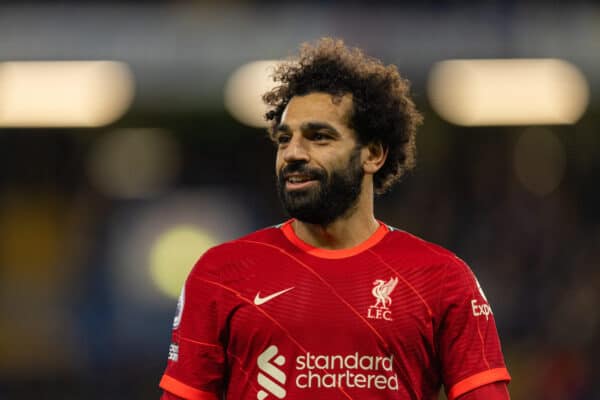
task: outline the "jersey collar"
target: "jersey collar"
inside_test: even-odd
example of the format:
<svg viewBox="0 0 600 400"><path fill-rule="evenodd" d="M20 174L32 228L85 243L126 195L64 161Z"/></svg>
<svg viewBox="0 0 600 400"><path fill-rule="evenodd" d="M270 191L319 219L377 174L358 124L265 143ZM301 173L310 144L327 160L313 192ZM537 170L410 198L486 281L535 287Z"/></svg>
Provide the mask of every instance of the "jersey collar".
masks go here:
<svg viewBox="0 0 600 400"><path fill-rule="evenodd" d="M368 239L353 247L344 249L334 250L315 247L301 240L293 230L292 223L295 219L291 219L281 224L280 228L285 237L294 245L303 251L313 256L329 259L340 259L350 257L358 254L374 246L382 240L389 230L386 224L385 224L378 220L379 227Z"/></svg>

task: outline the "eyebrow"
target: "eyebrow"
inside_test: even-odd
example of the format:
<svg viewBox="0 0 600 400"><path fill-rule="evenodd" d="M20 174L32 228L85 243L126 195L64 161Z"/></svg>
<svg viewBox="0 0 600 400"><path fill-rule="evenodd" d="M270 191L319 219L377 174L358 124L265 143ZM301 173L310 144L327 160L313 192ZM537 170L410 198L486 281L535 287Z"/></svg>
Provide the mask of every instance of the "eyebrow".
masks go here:
<svg viewBox="0 0 600 400"><path fill-rule="evenodd" d="M301 130L304 131L314 131L324 129L328 130L335 134L335 135L340 136L340 134L333 126L328 123L324 122L306 122L301 125Z"/></svg>
<svg viewBox="0 0 600 400"><path fill-rule="evenodd" d="M287 133L291 132L291 129L287 124L283 123L284 124L279 124L275 127L274 132L274 133L283 132Z"/></svg>
<svg viewBox="0 0 600 400"><path fill-rule="evenodd" d="M300 127L301 131L306 132L311 131L315 131L325 129L331 132L335 136L339 137L342 135L332 125L326 122L316 121L311 121L303 123ZM281 123L275 127L274 134L275 135L279 133L291 133L292 131L290 127L286 123Z"/></svg>

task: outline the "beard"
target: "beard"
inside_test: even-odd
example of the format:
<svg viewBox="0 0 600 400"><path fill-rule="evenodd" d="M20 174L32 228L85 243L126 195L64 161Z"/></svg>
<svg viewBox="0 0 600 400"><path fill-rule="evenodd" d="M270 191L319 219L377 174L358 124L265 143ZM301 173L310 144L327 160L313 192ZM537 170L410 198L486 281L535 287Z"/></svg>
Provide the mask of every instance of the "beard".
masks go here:
<svg viewBox="0 0 600 400"><path fill-rule="evenodd" d="M305 162L290 163L279 172L277 179L278 194L284 208L290 216L302 222L324 226L327 226L339 218L350 214L355 207L362 188L362 183L364 175L364 171L360 162L360 147L356 147L352 153L346 167L335 169L329 174L324 169L316 168L309 168ZM305 189L290 191L286 190L286 180L285 176L290 173L299 173L317 181L317 184Z"/></svg>

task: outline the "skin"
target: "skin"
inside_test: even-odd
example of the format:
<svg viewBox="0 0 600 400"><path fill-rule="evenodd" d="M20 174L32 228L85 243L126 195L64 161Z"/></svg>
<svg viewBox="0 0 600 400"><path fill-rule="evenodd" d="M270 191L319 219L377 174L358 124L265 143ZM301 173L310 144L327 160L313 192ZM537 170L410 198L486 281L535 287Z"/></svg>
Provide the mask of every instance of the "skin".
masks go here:
<svg viewBox="0 0 600 400"><path fill-rule="evenodd" d="M335 168L345 167L352 151L357 144L357 133L348 125L352 109L352 97L349 93L335 100L329 93L314 92L306 95L293 97L284 111L280 124L275 133L275 139L277 143L276 172L279 176L280 172L287 164L300 161L307 162L309 166L324 169L328 172ZM326 226L306 223L298 220L293 221L293 229L299 238L312 246L328 249L341 249L353 247L368 239L380 227L374 216L374 204L373 175L383 166L388 152L378 143L372 143L361 147L360 160L364 173L361 192L355 206L345 214ZM286 190L298 190L320 184L317 180L299 184L286 183Z"/></svg>

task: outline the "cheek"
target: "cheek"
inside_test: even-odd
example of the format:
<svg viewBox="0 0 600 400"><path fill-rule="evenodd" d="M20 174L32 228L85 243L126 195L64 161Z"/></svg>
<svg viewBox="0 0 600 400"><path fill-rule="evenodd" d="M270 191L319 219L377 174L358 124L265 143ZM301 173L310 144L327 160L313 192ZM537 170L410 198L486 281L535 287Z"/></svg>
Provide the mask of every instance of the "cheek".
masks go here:
<svg viewBox="0 0 600 400"><path fill-rule="evenodd" d="M279 173L281 169L283 166L283 159L281 156L279 151L278 151L275 158L275 171L278 176L279 174Z"/></svg>

